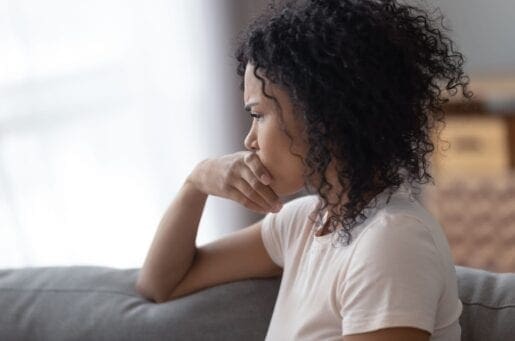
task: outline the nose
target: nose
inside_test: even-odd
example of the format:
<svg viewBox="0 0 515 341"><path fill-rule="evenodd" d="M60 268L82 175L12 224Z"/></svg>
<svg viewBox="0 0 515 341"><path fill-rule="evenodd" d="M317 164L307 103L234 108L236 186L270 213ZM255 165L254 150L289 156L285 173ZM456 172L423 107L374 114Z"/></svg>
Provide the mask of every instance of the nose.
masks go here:
<svg viewBox="0 0 515 341"><path fill-rule="evenodd" d="M244 141L244 144L246 148L250 151L256 151L258 148L257 140L254 127L254 123L251 128Z"/></svg>

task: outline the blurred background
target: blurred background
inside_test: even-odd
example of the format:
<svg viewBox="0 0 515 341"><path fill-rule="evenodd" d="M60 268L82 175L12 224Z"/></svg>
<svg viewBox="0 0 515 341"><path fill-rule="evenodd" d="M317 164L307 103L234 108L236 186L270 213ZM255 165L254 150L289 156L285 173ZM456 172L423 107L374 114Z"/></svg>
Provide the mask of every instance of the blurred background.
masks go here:
<svg viewBox="0 0 515 341"><path fill-rule="evenodd" d="M141 267L160 220L188 174L200 160L244 150L243 140L252 122L243 108L243 100L233 58L236 35L253 16L266 6L266 1L238 0L123 0L92 0L87 2L56 0L0 0L0 267L96 265L124 268ZM437 186L425 185L419 199L440 221L448 237L456 264L502 272L515 271L515 49L513 44L515 5L511 0L468 0L438 1L406 1L432 9L441 8L449 34L466 58L465 71L470 75L474 101L465 102L457 96L447 106L447 126L442 133L431 164ZM200 224L196 243L201 245L254 222L263 217L233 202L209 196Z"/></svg>

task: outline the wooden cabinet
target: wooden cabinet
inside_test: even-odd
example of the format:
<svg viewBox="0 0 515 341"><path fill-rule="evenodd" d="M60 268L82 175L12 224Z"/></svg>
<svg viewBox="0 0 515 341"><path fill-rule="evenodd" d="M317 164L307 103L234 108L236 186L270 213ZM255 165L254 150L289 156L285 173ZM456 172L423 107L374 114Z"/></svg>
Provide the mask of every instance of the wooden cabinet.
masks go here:
<svg viewBox="0 0 515 341"><path fill-rule="evenodd" d="M436 186L426 185L423 190L422 200L424 204L439 220L448 238L455 264L501 272L515 272L515 78L505 77L501 79L494 77L480 80L474 84L471 80L471 89L476 94L473 102L453 101L446 108L446 127L441 131L439 140L434 135L435 151L431 157L432 171Z"/></svg>
<svg viewBox="0 0 515 341"><path fill-rule="evenodd" d="M468 115L449 115L446 119L446 125L440 137L443 141L432 139L439 144L433 155L433 170L443 175L459 175L464 173L469 174L487 175L504 174L510 170L510 149L508 137L508 122L507 117L483 115L475 113Z"/></svg>

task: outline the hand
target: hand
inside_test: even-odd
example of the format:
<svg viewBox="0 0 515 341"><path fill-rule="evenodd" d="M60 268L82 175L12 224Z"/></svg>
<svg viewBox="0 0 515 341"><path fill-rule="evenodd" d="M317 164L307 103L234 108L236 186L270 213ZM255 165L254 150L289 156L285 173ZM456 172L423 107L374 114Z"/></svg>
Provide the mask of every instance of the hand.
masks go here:
<svg viewBox="0 0 515 341"><path fill-rule="evenodd" d="M199 163L188 177L187 181L193 183L198 190L208 195L214 195L230 199L240 203L248 209L261 213L278 212L282 205L277 195L269 185L273 179L262 163L256 153L248 151L241 151L235 153L222 156L217 158L207 159ZM277 208L273 207L277 204Z"/></svg>

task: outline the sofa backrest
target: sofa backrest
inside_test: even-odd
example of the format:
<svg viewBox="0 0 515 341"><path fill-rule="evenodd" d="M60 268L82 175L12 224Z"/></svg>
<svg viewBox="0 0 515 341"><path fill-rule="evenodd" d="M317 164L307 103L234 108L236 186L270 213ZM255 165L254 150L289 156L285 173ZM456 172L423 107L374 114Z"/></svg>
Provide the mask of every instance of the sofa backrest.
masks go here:
<svg viewBox="0 0 515 341"><path fill-rule="evenodd" d="M463 311L459 321L462 328L462 340L473 341L515 340L515 273L495 273L483 270L467 267L459 266L455 266L458 280L459 293L460 299L463 304Z"/></svg>
<svg viewBox="0 0 515 341"><path fill-rule="evenodd" d="M72 266L68 267L39 267L15 269L0 269L0 340L68 340L125 340L204 340L264 340L280 284L280 278L250 279L216 286L161 304L152 303L141 297L134 287L139 269L120 269L92 266ZM459 321L462 327L462 341L502 341L515 340L515 274L497 274L481 270L456 266L460 296L464 309Z"/></svg>

